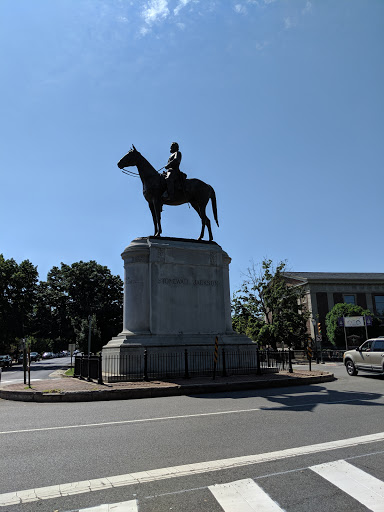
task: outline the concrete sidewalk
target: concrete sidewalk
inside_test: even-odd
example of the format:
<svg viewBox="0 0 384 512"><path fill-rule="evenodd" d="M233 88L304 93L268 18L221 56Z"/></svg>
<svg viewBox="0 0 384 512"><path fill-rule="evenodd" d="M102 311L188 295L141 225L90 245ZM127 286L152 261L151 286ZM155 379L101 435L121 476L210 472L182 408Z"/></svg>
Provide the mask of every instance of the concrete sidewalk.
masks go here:
<svg viewBox="0 0 384 512"><path fill-rule="evenodd" d="M223 392L314 384L335 380L334 374L328 372L316 370L312 371L295 369L292 374L284 371L259 375L239 375L227 377L218 377L214 380L210 377L205 377L186 379L177 379L131 382L108 383L101 385L71 377L57 376L60 372L55 372L55 378L31 382L31 389L23 383L9 384L0 388L0 398L9 400L43 402L69 402L115 400L135 399Z"/></svg>

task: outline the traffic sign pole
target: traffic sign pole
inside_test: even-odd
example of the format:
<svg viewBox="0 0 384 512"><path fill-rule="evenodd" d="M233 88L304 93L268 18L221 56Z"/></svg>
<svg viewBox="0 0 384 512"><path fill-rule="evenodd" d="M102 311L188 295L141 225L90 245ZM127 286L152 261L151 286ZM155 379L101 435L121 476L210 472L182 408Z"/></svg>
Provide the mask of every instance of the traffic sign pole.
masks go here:
<svg viewBox="0 0 384 512"><path fill-rule="evenodd" d="M312 353L312 339L310 339L308 340L307 351L307 355L309 362L309 371L311 371L311 367Z"/></svg>

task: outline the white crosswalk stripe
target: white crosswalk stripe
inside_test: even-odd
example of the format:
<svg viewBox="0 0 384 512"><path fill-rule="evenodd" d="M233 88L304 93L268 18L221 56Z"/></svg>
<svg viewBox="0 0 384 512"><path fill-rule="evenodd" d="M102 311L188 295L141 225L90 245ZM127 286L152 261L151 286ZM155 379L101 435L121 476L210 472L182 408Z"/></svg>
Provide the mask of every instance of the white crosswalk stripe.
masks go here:
<svg viewBox="0 0 384 512"><path fill-rule="evenodd" d="M245 479L229 483L210 486L209 489L225 512L281 512L282 510L259 485L250 479Z"/></svg>
<svg viewBox="0 0 384 512"><path fill-rule="evenodd" d="M104 504L97 506L89 508L74 510L70 512L138 512L137 500L131 500L123 502L111 504Z"/></svg>
<svg viewBox="0 0 384 512"><path fill-rule="evenodd" d="M139 485L166 479L178 478L227 469L231 469L312 454L379 442L384 441L384 432L363 436L281 450L271 452L189 464L137 472L128 474L109 476L101 478L61 484L0 494L0 508L17 504L21 504L73 495L80 494L126 486Z"/></svg>
<svg viewBox="0 0 384 512"><path fill-rule="evenodd" d="M384 512L384 483L378 479L347 462L343 460L337 461L310 467L310 469L318 474L358 501L373 512Z"/></svg>
<svg viewBox="0 0 384 512"><path fill-rule="evenodd" d="M318 476L311 477L317 479L322 478L339 489L339 492L355 500L372 512L384 512L384 482L344 460L336 461L307 467L306 470ZM72 484L59 485L0 495L0 507L15 505L20 505L46 499L52 499L56 509L60 506L59 499L64 497L87 493L90 489L100 491L118 487L124 487L133 483L139 485L160 480L174 476L171 472L165 476L160 469L144 472L101 479L96 481L73 482ZM209 491L214 498L221 511L228 512L281 512L285 510L281 508L288 498L283 493L276 497L262 488L266 478L273 478L276 473L262 476L259 484L250 478L198 488L202 490ZM76 509L69 512L138 512L141 504L149 498L154 506L153 510L157 510L156 505L157 500L161 500L163 494L158 494L153 496L116 503L104 504L87 508ZM191 472L184 472L185 466L180 466L172 469L179 470L185 476L190 476ZM199 489L184 489L185 499L188 503L188 491L195 491ZM306 468L287 471L291 474ZM131 478L133 482L127 483L127 475ZM179 491L165 494L179 494ZM284 473L279 473L281 479Z"/></svg>

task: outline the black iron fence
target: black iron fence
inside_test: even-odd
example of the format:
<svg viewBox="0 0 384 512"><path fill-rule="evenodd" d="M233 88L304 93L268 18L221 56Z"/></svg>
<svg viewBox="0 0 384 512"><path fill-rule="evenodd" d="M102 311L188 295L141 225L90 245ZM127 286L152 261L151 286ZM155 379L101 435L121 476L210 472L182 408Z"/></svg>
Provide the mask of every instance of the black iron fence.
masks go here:
<svg viewBox="0 0 384 512"><path fill-rule="evenodd" d="M93 355L89 356L75 356L74 377L90 380L96 380L100 383L107 382L150 380L164 378L190 378L200 376L221 376L259 374L274 371L287 370L292 372L291 351L263 351L252 347L247 349L235 350L227 350L223 348L219 349L216 363L213 351L202 351L190 350L167 352L163 350L149 349L145 350L140 353L99 356Z"/></svg>
<svg viewBox="0 0 384 512"><path fill-rule="evenodd" d="M75 356L74 365L74 377L85 379L89 381L96 380L101 384L103 384L102 373L102 360L101 356L93 355L82 356Z"/></svg>
<svg viewBox="0 0 384 512"><path fill-rule="evenodd" d="M312 351L312 360L318 361L318 360L334 362L343 362L343 355L346 350L338 349L339 350L333 349L324 349L321 351L314 348ZM298 362L302 360L308 360L308 355L306 350L297 350L295 349L292 353L292 359Z"/></svg>

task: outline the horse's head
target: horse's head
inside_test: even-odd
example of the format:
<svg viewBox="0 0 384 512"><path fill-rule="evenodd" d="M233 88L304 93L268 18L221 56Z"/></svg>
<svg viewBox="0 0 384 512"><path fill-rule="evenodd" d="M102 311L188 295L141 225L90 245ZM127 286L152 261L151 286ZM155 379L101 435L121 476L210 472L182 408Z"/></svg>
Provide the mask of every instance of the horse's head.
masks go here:
<svg viewBox="0 0 384 512"><path fill-rule="evenodd" d="M132 148L130 150L117 164L120 169L123 169L124 167L135 166L137 162L137 158L140 154L132 144Z"/></svg>

